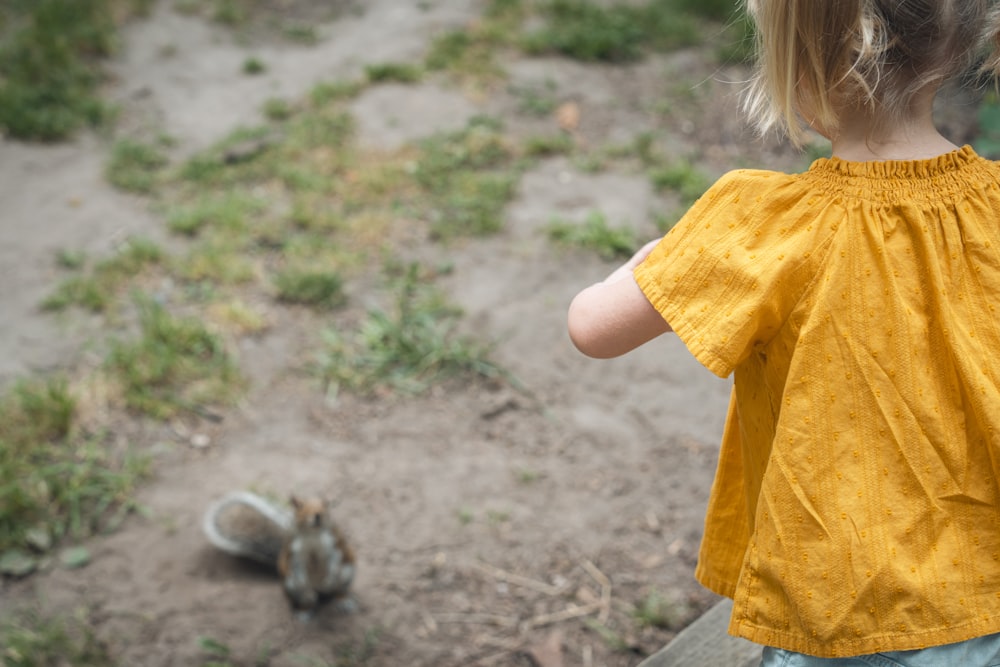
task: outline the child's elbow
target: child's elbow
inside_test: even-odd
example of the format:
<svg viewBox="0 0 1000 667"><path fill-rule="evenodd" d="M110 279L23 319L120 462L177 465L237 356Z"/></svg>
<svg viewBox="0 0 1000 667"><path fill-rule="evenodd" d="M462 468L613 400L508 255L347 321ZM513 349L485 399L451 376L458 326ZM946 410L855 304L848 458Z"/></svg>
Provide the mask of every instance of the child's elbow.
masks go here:
<svg viewBox="0 0 1000 667"><path fill-rule="evenodd" d="M609 341L603 326L599 325L600 320L585 299L578 296L570 305L567 316L567 328L571 341L580 352L592 358L604 359L618 356L609 349Z"/></svg>

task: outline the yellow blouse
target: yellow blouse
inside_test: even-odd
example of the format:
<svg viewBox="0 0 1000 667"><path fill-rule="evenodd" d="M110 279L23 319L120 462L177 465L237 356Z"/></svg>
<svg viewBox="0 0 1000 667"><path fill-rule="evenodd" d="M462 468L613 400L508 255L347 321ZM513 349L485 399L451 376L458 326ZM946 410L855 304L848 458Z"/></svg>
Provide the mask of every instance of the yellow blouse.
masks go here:
<svg viewBox="0 0 1000 667"><path fill-rule="evenodd" d="M634 272L641 289L701 363L719 376L736 376L696 574L705 587L735 600L730 632L759 643L823 657L838 657L940 645L1000 631L1000 267L1000 167L965 148L931 160L856 163L824 158L800 175L747 170L731 172L714 185Z"/></svg>

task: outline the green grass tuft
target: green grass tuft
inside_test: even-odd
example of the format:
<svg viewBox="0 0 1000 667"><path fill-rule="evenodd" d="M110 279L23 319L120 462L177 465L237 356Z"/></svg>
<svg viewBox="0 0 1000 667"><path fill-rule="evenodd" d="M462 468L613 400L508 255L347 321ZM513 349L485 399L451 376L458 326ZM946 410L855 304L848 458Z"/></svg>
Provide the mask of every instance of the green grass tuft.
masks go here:
<svg viewBox="0 0 1000 667"><path fill-rule="evenodd" d="M655 188L661 191L666 190L674 190L680 197L682 206L686 208L692 204L711 186L712 182L708 176L698 170L690 163L682 160L668 166L656 167L650 170L650 177Z"/></svg>
<svg viewBox="0 0 1000 667"><path fill-rule="evenodd" d="M118 664L112 657L105 645L96 635L85 619L60 616L45 617L36 612L21 612L17 620L4 622L0 627L0 644L3 648L2 663L5 667L40 667L46 665L64 665L78 667L113 667Z"/></svg>
<svg viewBox="0 0 1000 667"><path fill-rule="evenodd" d="M343 290L343 280L336 272L324 271L287 270L278 274L275 278L275 283L280 301L317 307L333 308L344 304L346 300Z"/></svg>
<svg viewBox="0 0 1000 667"><path fill-rule="evenodd" d="M557 220L552 222L548 228L549 238L557 242L596 251L603 259L628 258L635 252L637 245L634 231L630 228L611 228L601 213L595 211L589 214L582 224Z"/></svg>
<svg viewBox="0 0 1000 667"><path fill-rule="evenodd" d="M77 538L85 537L98 530L111 513L126 511L132 507L130 497L136 483L145 473L147 463L134 457L115 455L106 444L76 431L77 400L70 392L64 379L21 381L0 398L0 549L0 553L11 550L38 550L46 544L54 544L67 535Z"/></svg>
<svg viewBox="0 0 1000 667"><path fill-rule="evenodd" d="M141 414L161 419L165 419L182 412L200 413L208 406L227 402L241 382L238 371L217 336L209 332L198 319L173 317L161 306L147 299L140 299L138 303L141 331L139 338L130 342L116 341L112 346L106 366L120 382L127 407Z"/></svg>
<svg viewBox="0 0 1000 667"><path fill-rule="evenodd" d="M366 66L365 70L368 81L374 83L384 83L388 82L407 83L415 83L420 81L423 74L421 68L415 65L406 63L382 63Z"/></svg>
<svg viewBox="0 0 1000 667"><path fill-rule="evenodd" d="M440 238L494 233L502 227L504 209L513 196L519 172L513 154L500 132L500 124L491 119L479 118L473 120L465 130L455 133L438 135L422 142L420 155L414 173L417 182L430 197L429 203L432 232Z"/></svg>
<svg viewBox="0 0 1000 667"><path fill-rule="evenodd" d="M371 394L383 388L408 393L418 393L448 377L465 374L495 377L504 373L489 357L487 349L459 336L455 330L460 311L446 303L438 292L421 280L418 265L412 265L392 284L396 292L395 307L391 312L372 310L356 331L347 335L331 330L324 334L326 346L320 362L322 376L334 391L341 388Z"/></svg>
<svg viewBox="0 0 1000 667"><path fill-rule="evenodd" d="M108 0L39 0L14 6L22 10L17 30L0 44L0 126L16 138L50 141L65 139L82 127L98 125L110 115L110 109L99 99L98 88L103 78L100 62L115 50L116 34Z"/></svg>
<svg viewBox="0 0 1000 667"><path fill-rule="evenodd" d="M129 139L124 139L116 142L112 149L110 159L105 171L107 179L114 185L126 191L142 194L148 194L154 191L161 178L164 169L169 162L158 146Z"/></svg>
<svg viewBox="0 0 1000 667"><path fill-rule="evenodd" d="M146 239L136 238L122 245L118 250L117 254L99 263L89 274L72 277L62 282L51 295L42 302L43 309L57 311L76 305L95 312L106 311L116 296L129 281L150 266L160 264L164 258L164 252L154 243Z"/></svg>

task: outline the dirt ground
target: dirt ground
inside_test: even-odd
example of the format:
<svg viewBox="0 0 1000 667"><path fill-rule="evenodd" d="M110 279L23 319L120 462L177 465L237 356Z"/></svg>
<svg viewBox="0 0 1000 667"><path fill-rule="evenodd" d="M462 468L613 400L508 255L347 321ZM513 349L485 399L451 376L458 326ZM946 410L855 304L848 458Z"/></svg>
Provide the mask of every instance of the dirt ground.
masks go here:
<svg viewBox="0 0 1000 667"><path fill-rule="evenodd" d="M543 231L554 216L580 220L593 209L652 238L654 213L672 206L640 172L582 173L567 158L552 158L526 173L500 233L485 239L413 246L414 255L450 261L455 268L442 285L466 311L465 329L497 343L494 357L520 380L523 391L501 382L451 383L419 398L327 399L300 369L305 346L316 329L315 317L295 308L270 305L274 327L240 342L239 363L252 379L249 394L221 421L147 428L141 436L155 456L155 475L139 492L150 516L134 516L117 532L88 542L94 560L83 570L50 569L24 580L0 582L0 605L5 610L36 603L46 610L82 610L120 664L155 667L200 665L208 659L198 640L204 636L231 648L231 665L634 666L715 601L692 577L730 384L707 373L669 336L621 359L597 362L576 353L565 334L565 308L575 292L614 268L591 253L555 247ZM259 108L268 97L297 98L318 81L355 77L366 63L420 60L432 35L476 19L482 3L465 0L366 0L320 23L318 45L237 41L228 30L160 4L151 17L128 25L109 95L122 106L119 133L159 128L177 140L173 157L192 154L241 125L260 123ZM735 96L745 70L718 67L711 55L691 49L619 68L510 56L509 87L475 97L434 77L414 86L391 84L372 87L353 103L363 144L391 148L442 129L458 129L474 114L500 115L513 135L554 127L555 119L518 116L513 88L554 82L558 102L575 101L582 113L577 141L609 145L651 130L665 149L691 157L711 176L744 164L799 170L808 162L783 146L754 140L739 121ZM46 146L0 142L0 312L0 383L80 362L100 338L102 321L74 312L60 317L40 312L38 305L59 280L53 257L60 248L81 249L99 257L131 234L164 239L163 223L142 198L119 193L103 180L108 140L85 135L72 143ZM337 499L337 515L358 551L357 613L326 611L310 624L292 617L275 577L211 549L198 525L208 503L229 491L250 488L283 496L293 491L329 493ZM654 593L669 601L668 627L641 627L633 611ZM247 77L240 66L251 55L268 64L264 75ZM191 447L193 435L208 436L208 447Z"/></svg>

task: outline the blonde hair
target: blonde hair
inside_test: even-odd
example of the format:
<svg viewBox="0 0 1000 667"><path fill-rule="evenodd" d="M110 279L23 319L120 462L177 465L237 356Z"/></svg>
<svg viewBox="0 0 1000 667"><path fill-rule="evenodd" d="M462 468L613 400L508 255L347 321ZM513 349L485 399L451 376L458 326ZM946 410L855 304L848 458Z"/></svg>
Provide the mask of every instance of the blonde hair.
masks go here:
<svg viewBox="0 0 1000 667"><path fill-rule="evenodd" d="M795 144L803 142L803 120L834 134L838 127L837 108L863 108L869 110L876 122L885 125L905 117L918 97L967 67L984 54L983 69L992 74L1000 71L1000 16L991 8L992 0L747 0L749 13L757 28L757 52L756 71L744 101L745 109L762 134L773 129L784 130Z"/></svg>

